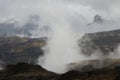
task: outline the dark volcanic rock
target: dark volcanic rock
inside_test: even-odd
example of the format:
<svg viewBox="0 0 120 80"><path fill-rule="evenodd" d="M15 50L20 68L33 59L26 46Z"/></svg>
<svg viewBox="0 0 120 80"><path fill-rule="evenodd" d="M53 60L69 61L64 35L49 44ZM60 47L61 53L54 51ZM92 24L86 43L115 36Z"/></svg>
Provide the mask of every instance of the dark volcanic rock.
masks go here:
<svg viewBox="0 0 120 80"><path fill-rule="evenodd" d="M6 70L1 71L0 74L0 80L56 80L56 79L59 75L52 72L50 72L42 68L41 66L37 65L23 63L19 63L15 65L8 65L6 69Z"/></svg>
<svg viewBox="0 0 120 80"><path fill-rule="evenodd" d="M119 76L120 72L119 73L120 68L118 67L114 67L116 68L111 68L98 70L86 72L72 71L70 71L64 74L62 74L58 80L119 80L120 78L119 79L120 74Z"/></svg>
<svg viewBox="0 0 120 80"><path fill-rule="evenodd" d="M62 74L58 74L51 72L48 71L44 69L38 65L29 64L23 63L19 63L15 65L8 65L6 70L0 71L0 80L120 80L120 67L114 66L116 67L110 67L102 69L95 70L91 71L79 72L81 71L70 71L66 73Z"/></svg>

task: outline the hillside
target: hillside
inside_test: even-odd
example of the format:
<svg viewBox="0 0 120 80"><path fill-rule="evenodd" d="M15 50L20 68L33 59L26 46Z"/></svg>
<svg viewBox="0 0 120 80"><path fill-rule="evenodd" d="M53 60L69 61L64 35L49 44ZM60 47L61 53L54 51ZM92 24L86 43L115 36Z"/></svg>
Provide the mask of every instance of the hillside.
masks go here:
<svg viewBox="0 0 120 80"><path fill-rule="evenodd" d="M38 38L40 39L36 38L32 38L34 39L24 37L22 38L16 36L14 37L0 37L0 60L6 63L7 64L16 64L18 62L32 63L36 63L38 58L39 58L39 56L43 55L43 52L41 48L42 47L45 45L45 41L44 38Z"/></svg>
<svg viewBox="0 0 120 80"><path fill-rule="evenodd" d="M118 30L106 31L94 33L89 33L85 34L81 40L79 40L80 44L79 44L81 48L82 52L83 53L87 55L89 55L96 52L97 51L104 54L108 54L110 52L114 52L116 50L120 43L120 29Z"/></svg>
<svg viewBox="0 0 120 80"><path fill-rule="evenodd" d="M43 55L44 54L42 48L42 47L47 44L46 43L47 38L43 37L44 38L35 38L19 37L16 36L12 37L0 37L0 59L1 61L6 63L7 64L16 64L18 62L32 63L36 63L39 57ZM97 51L104 54L109 54L107 53L115 51L118 46L120 42L120 30L114 30L112 31L108 31L93 33L88 33L84 35L82 39L79 40L80 46L81 50L83 54L89 56L89 55L95 53L93 52Z"/></svg>
<svg viewBox="0 0 120 80"><path fill-rule="evenodd" d="M46 42L47 38L35 38L19 37L15 36L13 37L0 37L0 66L2 66L6 69L2 70L0 70L0 80L120 80L120 60L107 60L107 59L103 62L105 65L105 67L100 67L100 66L96 68L96 65L101 65L101 61L97 60L85 61L75 64L77 63L70 63L73 65L70 65L68 69L71 70L66 73L62 74L57 74L46 70L40 66L34 64L38 62L38 58L43 55L44 55L42 48L42 47L46 45ZM80 39L79 44L83 54L88 56L94 53L96 50L106 55L110 52L111 52L115 51L118 46L120 42L120 30L115 30L111 31L107 31L94 33L88 33L85 35L84 35L82 39ZM78 69L82 69L82 71L80 70ZM95 68L94 66L95 64Z"/></svg>

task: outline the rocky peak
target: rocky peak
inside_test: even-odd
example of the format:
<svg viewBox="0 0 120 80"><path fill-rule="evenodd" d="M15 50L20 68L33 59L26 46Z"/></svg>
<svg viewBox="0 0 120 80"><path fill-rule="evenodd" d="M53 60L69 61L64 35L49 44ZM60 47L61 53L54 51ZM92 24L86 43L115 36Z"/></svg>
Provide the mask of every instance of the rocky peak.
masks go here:
<svg viewBox="0 0 120 80"><path fill-rule="evenodd" d="M99 23L103 23L104 19L99 15L95 15L94 17L94 21L93 22Z"/></svg>

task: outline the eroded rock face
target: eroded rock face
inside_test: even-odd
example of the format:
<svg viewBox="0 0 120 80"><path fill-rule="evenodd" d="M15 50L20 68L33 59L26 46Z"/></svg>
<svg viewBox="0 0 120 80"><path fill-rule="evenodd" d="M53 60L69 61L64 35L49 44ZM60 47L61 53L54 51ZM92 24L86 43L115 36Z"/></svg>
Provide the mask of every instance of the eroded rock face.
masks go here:
<svg viewBox="0 0 120 80"><path fill-rule="evenodd" d="M97 59L93 60L86 60L79 62L72 63L68 64L68 70L73 70L86 72L84 71L90 71L100 69L107 68L111 67L120 66L120 59Z"/></svg>

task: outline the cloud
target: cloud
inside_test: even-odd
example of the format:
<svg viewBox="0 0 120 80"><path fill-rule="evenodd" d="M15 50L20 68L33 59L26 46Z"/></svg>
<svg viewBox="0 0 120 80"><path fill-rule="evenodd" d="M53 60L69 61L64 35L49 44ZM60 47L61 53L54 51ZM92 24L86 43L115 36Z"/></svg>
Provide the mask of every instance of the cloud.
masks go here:
<svg viewBox="0 0 120 80"><path fill-rule="evenodd" d="M120 1L118 0L66 0L68 1L75 2L73 3L78 3L84 5L93 7L94 9L98 9L105 10L110 9L111 6L119 5L120 3Z"/></svg>
<svg viewBox="0 0 120 80"><path fill-rule="evenodd" d="M93 18L93 13L94 15L98 13L104 16L104 17L111 18L117 18L119 16L120 10L119 12L120 4L119 6L120 2L119 0L19 0L21 1L15 0L0 0L0 10L1 12L0 17L18 17L23 18L27 16L25 15L34 14L40 14L41 11L40 10L41 7L46 7L44 6L51 4L49 3L54 2L54 4L58 4L59 6L59 4L63 5L64 8L65 6L70 8L70 9L75 11L75 10L80 13L89 18L89 20L92 18L88 16L92 15L92 16ZM46 3L48 4L43 4Z"/></svg>
<svg viewBox="0 0 120 80"><path fill-rule="evenodd" d="M14 19L15 19L20 22L19 23L20 25L24 25L28 20L30 15L39 15L40 17L40 21L39 26L44 25L49 26L47 25L52 25L49 23L55 23L60 22L54 18L60 17L58 18L64 17L73 27L78 29L78 31L89 32L84 30L88 30L90 29L86 29L86 24L87 24L93 21L93 17L97 14L101 15L104 18L110 20L116 20L118 24L120 16L120 10L119 12L120 5L119 7L120 1L118 0L19 0L21 1L15 0L0 0L0 10L1 12L0 17L0 21L5 21L13 18ZM39 31L38 32L34 34L36 35L40 35L38 34L37 34ZM104 30L104 27L101 29ZM117 24L116 24L117 26L119 25ZM95 26L92 28L94 28ZM106 26L105 28L107 28ZM55 15L57 16L54 16Z"/></svg>

